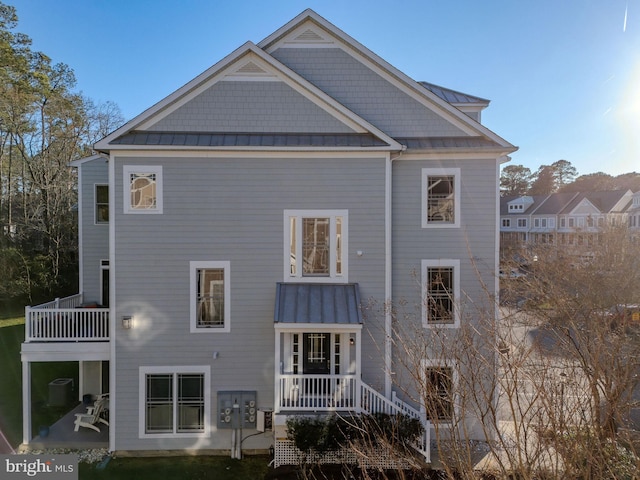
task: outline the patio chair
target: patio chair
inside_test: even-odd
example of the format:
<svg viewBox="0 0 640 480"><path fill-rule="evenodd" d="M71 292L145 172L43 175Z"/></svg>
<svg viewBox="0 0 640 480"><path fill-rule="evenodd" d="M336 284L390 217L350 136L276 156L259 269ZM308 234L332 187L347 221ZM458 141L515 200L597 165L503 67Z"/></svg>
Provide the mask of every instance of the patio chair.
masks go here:
<svg viewBox="0 0 640 480"><path fill-rule="evenodd" d="M78 432L80 427L90 428L100 433L100 430L97 424L101 423L108 426L109 422L101 416L105 407L105 402L100 399L95 402L94 407L89 407L87 413L81 413L75 414L76 418L74 431Z"/></svg>

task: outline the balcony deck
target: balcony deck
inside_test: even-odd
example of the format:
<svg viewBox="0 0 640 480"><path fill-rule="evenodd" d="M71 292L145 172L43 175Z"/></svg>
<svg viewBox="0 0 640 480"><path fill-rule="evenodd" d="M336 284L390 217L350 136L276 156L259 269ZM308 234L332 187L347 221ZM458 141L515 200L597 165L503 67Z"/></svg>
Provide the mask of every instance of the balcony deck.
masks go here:
<svg viewBox="0 0 640 480"><path fill-rule="evenodd" d="M73 296L55 300L41 305L25 308L25 343L46 342L106 342L110 341L109 326L109 309L97 307L94 303L90 306L83 304L83 297L81 293Z"/></svg>

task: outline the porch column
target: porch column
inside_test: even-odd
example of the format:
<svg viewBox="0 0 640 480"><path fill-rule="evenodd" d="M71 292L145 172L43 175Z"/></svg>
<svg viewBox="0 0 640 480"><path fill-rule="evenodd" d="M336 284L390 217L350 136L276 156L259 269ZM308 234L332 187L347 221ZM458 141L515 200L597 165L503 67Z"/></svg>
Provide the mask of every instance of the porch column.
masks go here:
<svg viewBox="0 0 640 480"><path fill-rule="evenodd" d="M280 384L281 362L281 332L276 329L275 332L275 343L274 366L274 414L279 413L280 409L281 402L280 393Z"/></svg>
<svg viewBox="0 0 640 480"><path fill-rule="evenodd" d="M355 408L356 412L361 413L362 391L362 365L361 360L362 340L361 329L357 329L355 332L355 337L356 347L355 351L356 357L356 372L355 381L356 395Z"/></svg>
<svg viewBox="0 0 640 480"><path fill-rule="evenodd" d="M23 360L22 363L22 401L23 423L23 444L29 444L31 437L31 362Z"/></svg>

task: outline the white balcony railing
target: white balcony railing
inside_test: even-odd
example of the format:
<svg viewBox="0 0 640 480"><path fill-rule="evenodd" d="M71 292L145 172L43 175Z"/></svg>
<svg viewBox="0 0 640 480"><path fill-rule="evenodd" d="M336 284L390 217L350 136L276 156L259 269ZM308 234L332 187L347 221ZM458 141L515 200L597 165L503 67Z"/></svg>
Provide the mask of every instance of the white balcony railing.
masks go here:
<svg viewBox="0 0 640 480"><path fill-rule="evenodd" d="M25 308L25 342L70 342L109 341L109 308L82 308L82 294L46 303L38 306Z"/></svg>

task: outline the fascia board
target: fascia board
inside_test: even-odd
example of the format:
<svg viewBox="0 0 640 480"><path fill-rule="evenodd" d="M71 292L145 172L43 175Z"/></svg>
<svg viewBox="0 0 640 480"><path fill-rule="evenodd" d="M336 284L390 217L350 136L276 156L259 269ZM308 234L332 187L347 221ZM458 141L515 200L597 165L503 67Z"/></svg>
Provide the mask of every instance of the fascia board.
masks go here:
<svg viewBox="0 0 640 480"><path fill-rule="evenodd" d="M108 160L108 157L104 155L100 154L95 154L97 155L93 155L76 160L69 162L68 166L75 167L79 167L83 164L92 161L100 159Z"/></svg>
<svg viewBox="0 0 640 480"><path fill-rule="evenodd" d="M428 108L439 110L446 114L446 119L469 135L475 135L479 133L488 137L504 147L514 147L510 143L481 124L475 121L453 106L425 88L344 32L309 8L275 32L258 43L259 47L270 53L277 49L285 37L299 28L308 20L316 24L335 37L339 41L338 45L346 52L364 63L377 73L413 98Z"/></svg>
<svg viewBox="0 0 640 480"><path fill-rule="evenodd" d="M333 153L340 152L388 152L401 151L403 147L397 143L398 146L360 147L326 147L322 146L316 147L269 147L261 146L251 147L245 146L235 147L225 146L217 147L205 146L201 147L197 146L162 146L154 145L150 146L142 145L116 145L107 147L109 151L119 151L121 155L123 151L156 152L162 151L169 152L228 152L249 152L253 154L257 152L329 152Z"/></svg>

